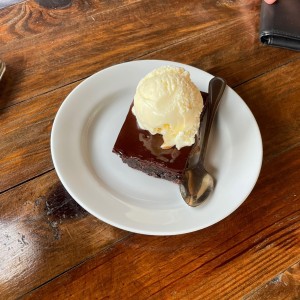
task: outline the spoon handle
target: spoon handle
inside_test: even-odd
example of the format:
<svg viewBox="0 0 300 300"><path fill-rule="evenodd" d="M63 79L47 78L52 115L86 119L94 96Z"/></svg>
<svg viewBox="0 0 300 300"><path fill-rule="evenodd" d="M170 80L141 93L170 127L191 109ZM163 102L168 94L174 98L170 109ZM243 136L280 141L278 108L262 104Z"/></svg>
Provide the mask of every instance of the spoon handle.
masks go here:
<svg viewBox="0 0 300 300"><path fill-rule="evenodd" d="M210 80L209 85L208 93L206 118L206 122L204 123L202 128L203 132L202 139L200 139L200 151L199 158L200 162L204 163L205 157L207 151L207 147L210 133L214 118L220 102L223 93L226 86L226 84L225 80L219 77L214 77L214 78Z"/></svg>

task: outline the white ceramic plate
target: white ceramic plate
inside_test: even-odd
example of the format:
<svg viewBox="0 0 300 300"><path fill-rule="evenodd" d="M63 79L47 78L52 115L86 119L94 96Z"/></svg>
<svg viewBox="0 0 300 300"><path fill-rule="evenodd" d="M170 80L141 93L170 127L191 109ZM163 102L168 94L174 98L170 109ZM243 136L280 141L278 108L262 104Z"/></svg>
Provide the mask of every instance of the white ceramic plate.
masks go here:
<svg viewBox="0 0 300 300"><path fill-rule="evenodd" d="M72 91L62 104L55 118L51 136L51 149L54 165L61 181L72 197L86 210L103 221L112 225L132 232L155 235L170 235L186 233L207 227L225 218L240 206L254 187L259 174L262 162L262 144L260 132L252 113L240 97L230 87L226 87L213 130L208 156L209 170L217 180L216 188L209 199L197 208L188 207L182 199L177 185L167 181L150 177L125 165L118 156L112 153L113 146L133 98L138 81L156 67L163 65L181 66L190 72L193 81L201 91L207 92L209 80L214 76L190 66L168 61L150 60L143 60L120 64L103 70L86 79Z"/></svg>

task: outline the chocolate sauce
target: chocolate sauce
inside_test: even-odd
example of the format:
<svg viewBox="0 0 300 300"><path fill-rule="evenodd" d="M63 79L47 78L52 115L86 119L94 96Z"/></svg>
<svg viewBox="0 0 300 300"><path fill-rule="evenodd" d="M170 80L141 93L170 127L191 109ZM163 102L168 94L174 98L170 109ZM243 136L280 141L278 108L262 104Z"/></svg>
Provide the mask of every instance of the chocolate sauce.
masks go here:
<svg viewBox="0 0 300 300"><path fill-rule="evenodd" d="M175 159L179 156L180 153L179 150L174 147L173 147L162 152L161 145L161 139L156 138L152 135L150 133L148 134L139 133L139 140L143 143L144 147L150 151L157 159L165 162L169 162L173 163Z"/></svg>
<svg viewBox="0 0 300 300"><path fill-rule="evenodd" d="M159 134L151 135L148 131L140 129L137 124L136 119L131 110L132 106L131 106L113 149L117 153L121 156L125 156L128 158L138 158L139 160L151 162L172 170L173 171L181 172L184 169L187 158L192 148L193 147L184 147L178 150L174 147L170 149L163 149L160 147L163 143L162 135Z"/></svg>

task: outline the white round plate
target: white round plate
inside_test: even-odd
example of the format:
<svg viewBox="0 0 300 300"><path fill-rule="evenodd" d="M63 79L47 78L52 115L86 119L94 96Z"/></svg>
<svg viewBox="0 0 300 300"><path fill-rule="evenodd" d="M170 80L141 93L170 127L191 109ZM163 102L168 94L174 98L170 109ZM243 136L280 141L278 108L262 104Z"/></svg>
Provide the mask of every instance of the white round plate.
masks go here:
<svg viewBox="0 0 300 300"><path fill-rule="evenodd" d="M191 79L201 91L207 92L209 81L213 76L199 69L175 62L155 60L140 60L116 65L98 72L81 83L70 93L61 106L55 118L51 135L51 152L56 171L62 183L73 198L85 209L99 219L116 227L138 233L154 235L172 235L192 232L209 226L225 218L240 206L254 187L259 174L262 162L262 142L260 132L254 117L244 101L227 85L220 105L208 151L209 170L217 180L216 188L208 200L196 208L188 207L181 197L178 185L164 180L151 177L124 164L117 155L112 153L112 149L133 98L138 81L155 68L164 65L171 65L183 67L190 72Z"/></svg>

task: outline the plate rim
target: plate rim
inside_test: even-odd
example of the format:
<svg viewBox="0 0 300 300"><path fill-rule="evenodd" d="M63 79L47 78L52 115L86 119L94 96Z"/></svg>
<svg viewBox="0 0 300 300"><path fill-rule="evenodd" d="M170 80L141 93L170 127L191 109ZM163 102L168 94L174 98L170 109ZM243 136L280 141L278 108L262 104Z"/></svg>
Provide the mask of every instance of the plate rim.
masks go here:
<svg viewBox="0 0 300 300"><path fill-rule="evenodd" d="M188 233L200 230L208 227L219 222L227 217L235 211L248 197L252 191L259 177L262 165L263 157L263 145L260 130L256 120L250 109L244 101L232 88L228 87L231 91L233 91L245 107L252 118L256 127L259 149L255 149L259 152L259 163L256 174L251 186L245 198L238 203L222 217L211 222L203 226L194 227L189 230L163 231L154 231L137 228L132 228L114 221L90 209L90 208L85 202L78 198L69 185L65 180L60 168L55 157L56 155L54 147L54 142L57 118L62 111L62 109L67 102L72 100L73 95L88 81L97 76L98 74L114 68L117 68L122 65L127 65L145 63L174 64L179 66L192 68L197 72L203 72L207 76L212 78L214 76L196 67L177 62L165 60L148 59L146 60L136 60L113 65L109 67L102 69L85 79L71 91L63 101L56 113L51 131L50 144L51 155L54 166L59 179L67 191L77 203L94 216L104 222L118 228L128 231L141 234L162 236L163 235L175 235Z"/></svg>

